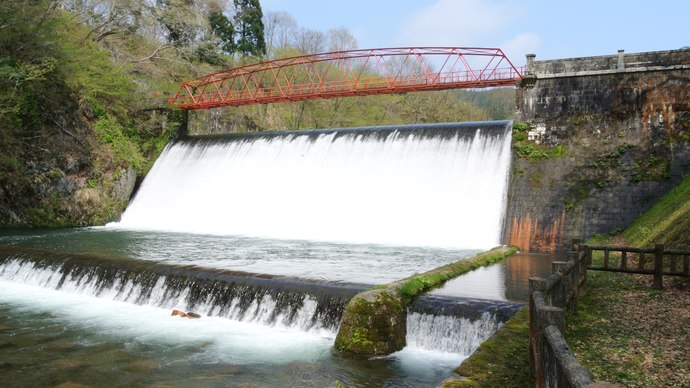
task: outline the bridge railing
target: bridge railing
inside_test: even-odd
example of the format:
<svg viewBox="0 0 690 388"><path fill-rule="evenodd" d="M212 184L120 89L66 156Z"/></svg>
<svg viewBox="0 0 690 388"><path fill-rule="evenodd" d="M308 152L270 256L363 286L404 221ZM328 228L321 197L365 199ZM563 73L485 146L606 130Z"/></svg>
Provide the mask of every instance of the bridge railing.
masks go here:
<svg viewBox="0 0 690 388"><path fill-rule="evenodd" d="M505 80L513 80L520 75L519 71L512 68L507 68L488 74L474 74L470 71L441 73L432 77L423 74L391 77L374 77L362 79L356 82L350 80L328 81L306 84L249 89L231 90L223 92L196 94L192 92L188 95L177 96L175 103L179 105L186 105L222 102L229 106L238 105L244 105L252 101L261 99L264 103L275 102L285 99L295 100L302 96L310 95L314 98L323 98L345 96L375 94L383 94L390 89L392 93L399 93L421 89L431 90L436 89L448 89L472 83L479 87L481 82L488 83Z"/></svg>
<svg viewBox="0 0 690 388"><path fill-rule="evenodd" d="M199 78L183 84L177 94L169 99L169 104L185 109L202 109L223 106L231 106L365 95L413 92L417 91L500 86L511 86L521 78L524 68L514 67L500 49L446 47L442 48L408 48L361 50L310 55L276 60L237 68Z"/></svg>
<svg viewBox="0 0 690 388"><path fill-rule="evenodd" d="M656 243L654 248L639 248L622 246L582 245L587 258L587 269L595 270L654 275L652 288L660 290L663 286L663 276L690 276L690 251L665 249L664 244ZM597 265L592 264L595 251L604 253L597 255Z"/></svg>

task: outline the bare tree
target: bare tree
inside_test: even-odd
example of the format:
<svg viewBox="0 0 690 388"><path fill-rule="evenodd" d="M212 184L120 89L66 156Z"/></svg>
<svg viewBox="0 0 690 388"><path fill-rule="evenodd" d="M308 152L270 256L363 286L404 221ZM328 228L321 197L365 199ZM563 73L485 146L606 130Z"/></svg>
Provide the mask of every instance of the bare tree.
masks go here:
<svg viewBox="0 0 690 388"><path fill-rule="evenodd" d="M292 47L299 32L298 24L292 15L285 11L267 11L264 15L263 21L264 23L264 33L268 51L269 58L274 58L279 56L281 52L289 51Z"/></svg>
<svg viewBox="0 0 690 388"><path fill-rule="evenodd" d="M353 50L358 47L358 43L356 39L349 31L346 27L342 26L341 27L328 30L328 34L329 44L328 50L332 52L341 51Z"/></svg>
<svg viewBox="0 0 690 388"><path fill-rule="evenodd" d="M304 55L315 54L325 51L327 40L326 36L323 32L302 27L296 37L294 44L295 50Z"/></svg>

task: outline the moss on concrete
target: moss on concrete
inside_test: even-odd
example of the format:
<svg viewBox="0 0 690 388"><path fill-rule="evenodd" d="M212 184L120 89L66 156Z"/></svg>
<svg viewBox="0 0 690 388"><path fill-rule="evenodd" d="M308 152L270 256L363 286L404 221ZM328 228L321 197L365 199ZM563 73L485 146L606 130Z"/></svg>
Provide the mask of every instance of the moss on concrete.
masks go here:
<svg viewBox="0 0 690 388"><path fill-rule="evenodd" d="M481 266L486 266L497 263L516 252L519 249L515 247L497 247L489 251L468 259L464 259L412 277L391 283L388 287L395 287L403 297L406 305L416 296L430 289L440 286L449 280L478 268Z"/></svg>
<svg viewBox="0 0 690 388"><path fill-rule="evenodd" d="M389 354L405 347L406 317L406 305L403 304L400 295L394 290L378 289L363 292L354 297L349 303L344 314L340 329L336 338L335 348L344 353L368 356Z"/></svg>
<svg viewBox="0 0 690 388"><path fill-rule="evenodd" d="M341 353L369 356L386 355L402 349L405 345L407 306L414 297L432 288L440 286L448 280L478 268L496 263L517 251L515 247L497 247L488 252L434 269L425 273L391 283L385 286L373 288L357 295L350 301L343 316L340 329L336 338L335 346Z"/></svg>
<svg viewBox="0 0 690 388"><path fill-rule="evenodd" d="M453 372L468 379L464 380L455 380L444 383L443 387L448 388L491 387L518 388L534 386L536 382L530 377L529 368L528 344L529 338L529 312L528 307L524 307L509 320L486 341L482 345Z"/></svg>

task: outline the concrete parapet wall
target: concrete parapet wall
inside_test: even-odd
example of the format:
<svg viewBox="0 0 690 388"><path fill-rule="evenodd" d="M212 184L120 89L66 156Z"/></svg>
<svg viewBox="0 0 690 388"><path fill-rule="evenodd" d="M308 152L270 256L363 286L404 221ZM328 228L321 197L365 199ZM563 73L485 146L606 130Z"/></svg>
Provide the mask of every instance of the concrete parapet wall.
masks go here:
<svg viewBox="0 0 690 388"><path fill-rule="evenodd" d="M563 59L544 61L535 61L533 66L527 69L526 73L535 75L539 78L561 77L589 73L626 72L690 68L690 61L687 50L676 50L626 54L621 49L618 54L602 56Z"/></svg>
<svg viewBox="0 0 690 388"><path fill-rule="evenodd" d="M690 172L690 50L671 51L545 61L537 61L528 57L528 72L516 92L517 122L527 124L525 131L515 135L513 168L511 172L506 223L504 227L504 243L518 246L524 251L563 251L569 249L574 239L585 240L597 233L606 233L626 227L679 182L683 175ZM547 157L530 157L519 151L530 146Z"/></svg>

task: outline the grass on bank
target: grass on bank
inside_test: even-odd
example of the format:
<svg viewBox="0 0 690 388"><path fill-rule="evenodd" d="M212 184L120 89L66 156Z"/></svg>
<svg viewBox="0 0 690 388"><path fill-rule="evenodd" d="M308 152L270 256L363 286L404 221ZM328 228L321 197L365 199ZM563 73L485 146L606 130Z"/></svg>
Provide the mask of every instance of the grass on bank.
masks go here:
<svg viewBox="0 0 690 388"><path fill-rule="evenodd" d="M665 281L665 289L660 291L650 289L651 276L590 271L587 280L588 294L580 300L578 316L568 316L565 338L581 363L591 371L599 381L607 381L625 387L681 387L690 388L690 313L690 283L689 279L668 277Z"/></svg>
<svg viewBox="0 0 690 388"><path fill-rule="evenodd" d="M566 340L580 362L593 372L598 381L606 381L630 388L673 387L690 388L690 291L690 278L664 277L664 290L651 290L652 276L592 271L588 271L587 295L578 302L578 315L567 315ZM528 316L522 326L503 327L454 372L470 378L464 381L453 381L445 384L444 388L487 387L522 387L535 386L529 375L528 336ZM591 244L649 247L659 241L674 249L690 249L690 174L671 191L621 233L609 235L597 235L586 243ZM593 259L603 261L603 253Z"/></svg>
<svg viewBox="0 0 690 388"><path fill-rule="evenodd" d="M632 246L639 247L653 247L655 242L664 243L668 248L690 250L690 174L687 174L679 184L662 198L649 210L635 220L622 234L625 241Z"/></svg>
<svg viewBox="0 0 690 388"><path fill-rule="evenodd" d="M624 387L679 387L690 388L690 295L690 278L665 276L663 290L651 290L652 276L589 271L587 281L588 295L579 302L579 315L568 318L566 339L581 363L592 371L598 380L608 381ZM665 243L666 248L690 250L690 175L686 175L676 187L663 197L648 211L639 217L623 232L595 236L586 243L593 244L644 247L652 247L655 242ZM603 264L603 252L594 252L593 264ZM618 265L619 255L611 253L612 265ZM637 257L631 257L632 263L636 265Z"/></svg>

